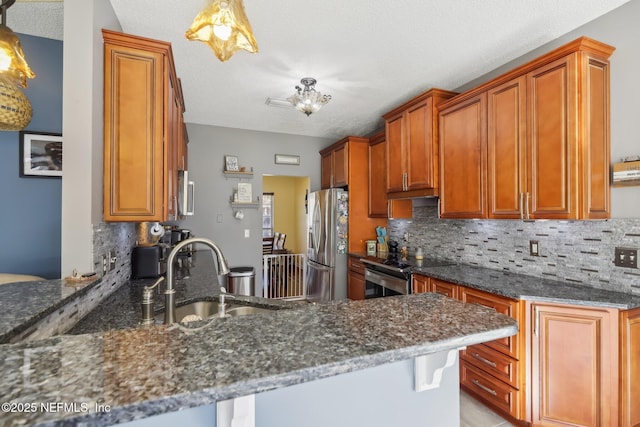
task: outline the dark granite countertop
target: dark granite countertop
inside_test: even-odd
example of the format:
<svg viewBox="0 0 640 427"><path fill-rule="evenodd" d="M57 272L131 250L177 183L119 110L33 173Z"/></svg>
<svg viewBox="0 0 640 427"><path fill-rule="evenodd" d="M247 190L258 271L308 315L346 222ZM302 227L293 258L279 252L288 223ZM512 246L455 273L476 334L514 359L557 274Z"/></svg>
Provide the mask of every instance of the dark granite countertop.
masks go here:
<svg viewBox="0 0 640 427"><path fill-rule="evenodd" d="M503 271L461 264L455 265L425 268L415 267L413 271L417 273L511 298L556 303L615 308L624 310L640 307L640 296L631 294L573 284L569 282L557 281Z"/></svg>
<svg viewBox="0 0 640 427"><path fill-rule="evenodd" d="M76 334L102 332L114 329L125 329L138 326L141 316L141 310L142 290L144 286L151 286L156 279L140 279L131 281L121 287L101 303L70 330L67 334ZM176 264L174 288L176 292L175 297L177 305L202 300L217 300L220 292L220 279L215 270L210 250L195 251L192 257L178 257ZM295 305L306 302L299 302L234 295L235 302L276 309L290 308ZM154 306L157 312L164 308L164 290L167 282L161 282L159 286L161 292L155 292Z"/></svg>
<svg viewBox="0 0 640 427"><path fill-rule="evenodd" d="M0 299L3 308L0 312L0 343L9 342L9 340L50 314L69 303L70 301L86 292L102 280L98 278L79 282L70 282L64 279L35 281L6 284L0 286Z"/></svg>
<svg viewBox="0 0 640 427"><path fill-rule="evenodd" d="M518 326L514 320L482 306L462 303L433 293L420 294L329 304L305 304L297 308L240 317L218 318L187 324L162 325L79 335L66 335L28 343L0 346L0 381L4 402L54 402L75 403L87 411L67 412L9 412L3 414L3 426L70 426L82 422L96 427L109 425L314 380L444 350L452 349L515 334ZM110 412L96 411L96 403L110 406ZM25 371L26 355L37 355Z"/></svg>
<svg viewBox="0 0 640 427"><path fill-rule="evenodd" d="M614 308L625 310L640 307L640 296L628 293L596 288L568 282L553 280L465 264L458 264L452 261L450 266L426 266L435 261L443 262L447 260L425 258L422 268L412 255L408 260L413 267L411 272L436 278L442 280L507 297L517 299L555 303ZM364 252L352 252L349 256L364 257Z"/></svg>

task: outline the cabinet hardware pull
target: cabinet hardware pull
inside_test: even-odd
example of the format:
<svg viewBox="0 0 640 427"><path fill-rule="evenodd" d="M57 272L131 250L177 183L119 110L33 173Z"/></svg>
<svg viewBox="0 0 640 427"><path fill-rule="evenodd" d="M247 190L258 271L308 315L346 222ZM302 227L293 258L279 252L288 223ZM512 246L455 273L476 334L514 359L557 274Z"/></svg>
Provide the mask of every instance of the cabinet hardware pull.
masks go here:
<svg viewBox="0 0 640 427"><path fill-rule="evenodd" d="M178 215L178 203L177 196L174 196L173 198L174 202L173 217L175 219L177 219Z"/></svg>
<svg viewBox="0 0 640 427"><path fill-rule="evenodd" d="M519 205L520 219L523 220L524 218L523 207L523 203L524 193L520 192L519 195Z"/></svg>
<svg viewBox="0 0 640 427"><path fill-rule="evenodd" d="M530 219L529 208L529 202L530 196L529 192L526 192L526 201L525 205L526 215L526 219L528 220Z"/></svg>
<svg viewBox="0 0 640 427"><path fill-rule="evenodd" d="M474 379L472 381L476 386L489 393L493 395L493 396L497 396L497 392L481 384L478 380Z"/></svg>
<svg viewBox="0 0 640 427"><path fill-rule="evenodd" d="M477 353L472 353L472 356L478 360L494 368L497 368L497 364L496 363L485 358L481 356Z"/></svg>
<svg viewBox="0 0 640 427"><path fill-rule="evenodd" d="M441 295L449 297L447 296L449 296L446 292L442 291L436 291L437 294L441 294Z"/></svg>
<svg viewBox="0 0 640 427"><path fill-rule="evenodd" d="M407 173L403 173L403 191L407 191L408 187L408 177Z"/></svg>
<svg viewBox="0 0 640 427"><path fill-rule="evenodd" d="M538 335L539 325L539 312L537 308L538 307L534 307L534 315L535 319L534 326L534 334L537 338Z"/></svg>

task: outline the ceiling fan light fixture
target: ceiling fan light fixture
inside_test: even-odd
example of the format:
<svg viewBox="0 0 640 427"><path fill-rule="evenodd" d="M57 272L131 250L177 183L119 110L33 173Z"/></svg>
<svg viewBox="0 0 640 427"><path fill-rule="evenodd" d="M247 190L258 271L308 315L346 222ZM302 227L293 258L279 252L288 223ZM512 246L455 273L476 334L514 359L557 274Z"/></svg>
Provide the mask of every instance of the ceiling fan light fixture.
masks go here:
<svg viewBox="0 0 640 427"><path fill-rule="evenodd" d="M253 34L251 26L245 12L242 0L212 0L196 17L191 26L185 33L187 39L193 41L200 41L208 44L220 61L226 62L237 50L242 49L252 53L258 52L257 42Z"/></svg>
<svg viewBox="0 0 640 427"><path fill-rule="evenodd" d="M332 99L331 95L323 95L319 92L315 90L315 85L317 82L315 78L307 77L300 80L301 84L305 87L295 86L296 92L287 99L295 108L308 116L318 111Z"/></svg>

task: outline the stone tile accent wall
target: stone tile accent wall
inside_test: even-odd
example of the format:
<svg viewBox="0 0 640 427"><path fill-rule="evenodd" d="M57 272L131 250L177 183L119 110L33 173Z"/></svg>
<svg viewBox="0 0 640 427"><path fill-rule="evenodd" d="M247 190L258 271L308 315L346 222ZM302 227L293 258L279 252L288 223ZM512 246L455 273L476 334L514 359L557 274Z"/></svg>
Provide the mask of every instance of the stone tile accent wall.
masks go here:
<svg viewBox="0 0 640 427"><path fill-rule="evenodd" d="M115 268L104 275L101 282L87 292L80 296L12 339L12 342L29 341L45 338L64 333L70 329L81 319L91 311L102 301L123 285L129 281L131 276L131 252L136 243L136 232L134 223L100 223L93 226L93 238L94 270L98 275L102 275L102 255L110 250L115 253L117 259Z"/></svg>
<svg viewBox="0 0 640 427"><path fill-rule="evenodd" d="M391 238L409 246L412 251L421 246L428 256L494 269L506 270L527 275L582 284L587 286L629 293L640 294L640 270L613 266L614 247L621 246L640 248L640 219L618 219L587 221L541 220L529 222L517 220L460 220L438 219L438 205L416 206L414 201L413 220L389 220L389 234ZM539 241L540 256L530 256L529 240ZM402 239L405 232L409 232L409 243L405 243Z"/></svg>
<svg viewBox="0 0 640 427"><path fill-rule="evenodd" d="M117 260L115 269L107 272L105 278L112 283L117 284L116 288L130 280L131 274L131 256L133 247L135 247L137 235L135 227L135 223L103 223L95 224L93 228L93 241L94 269L98 274L102 274L102 255L107 253L110 250L115 252Z"/></svg>

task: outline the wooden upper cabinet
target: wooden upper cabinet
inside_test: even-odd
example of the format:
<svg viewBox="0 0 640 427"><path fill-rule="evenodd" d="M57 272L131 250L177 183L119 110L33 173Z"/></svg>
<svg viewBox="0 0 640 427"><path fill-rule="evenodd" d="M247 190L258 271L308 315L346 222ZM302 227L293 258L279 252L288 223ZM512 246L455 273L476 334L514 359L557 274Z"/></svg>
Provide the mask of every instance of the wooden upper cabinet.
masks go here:
<svg viewBox="0 0 640 427"><path fill-rule="evenodd" d="M330 188L342 188L348 186L349 150L346 140L342 140L341 142L321 151L321 186L323 189Z"/></svg>
<svg viewBox="0 0 640 427"><path fill-rule="evenodd" d="M448 150L462 132L450 125L443 129L443 114L463 108L477 97L487 95L486 120L487 135L486 140L487 160L480 165L486 169L487 181L486 201L489 212L475 210L478 197L485 189L470 188L475 183L466 175L449 175L446 183L441 182L441 193L454 193L465 187L473 196L466 206L452 208L451 201L442 203L443 217L454 218L591 219L609 218L610 209L609 169L610 165L609 118L609 57L615 48L593 40L582 37L451 100L442 104L440 143L448 143ZM464 163L477 165L478 157L477 151L469 151L465 159L457 158Z"/></svg>
<svg viewBox="0 0 640 427"><path fill-rule="evenodd" d="M412 204L411 200L388 200L385 186L386 178L386 145L385 132L381 131L370 138L369 145L369 216L380 218L412 218Z"/></svg>
<svg viewBox="0 0 640 427"><path fill-rule="evenodd" d="M325 148L320 151L322 172L321 181L322 188L325 188L325 184L332 182L334 187L347 187L349 201L348 206L349 252L364 252L366 248L366 240L372 240L376 238L375 232L376 226L386 226L386 219L369 217L369 138L349 136Z"/></svg>
<svg viewBox="0 0 640 427"><path fill-rule="evenodd" d="M386 132L386 165L387 173L386 186L389 199L438 195L438 135L437 106L443 101L452 97L456 93L436 89L432 89L384 115Z"/></svg>
<svg viewBox="0 0 640 427"><path fill-rule="evenodd" d="M103 29L104 49L104 200L103 212L105 221L161 221L177 219L177 171L180 165L178 158L178 140L183 136L181 115L184 108L169 43L111 31Z"/></svg>
<svg viewBox="0 0 640 427"><path fill-rule="evenodd" d="M524 216L523 204L527 186L526 147L526 110L525 106L526 98L526 77L519 77L513 80L491 89L487 92L487 117L488 121L487 132L487 179L489 207L488 218L520 218Z"/></svg>
<svg viewBox="0 0 640 427"><path fill-rule="evenodd" d="M530 201L524 200L530 210L530 218L554 218L565 219L577 217L577 178L578 154L575 128L577 108L577 82L575 70L576 53L574 53L535 70L527 75L529 110L529 162Z"/></svg>
<svg viewBox="0 0 640 427"><path fill-rule="evenodd" d="M486 93L482 93L442 110L440 115L440 213L442 218L486 218L487 205L486 198L486 141L487 137L486 124Z"/></svg>

